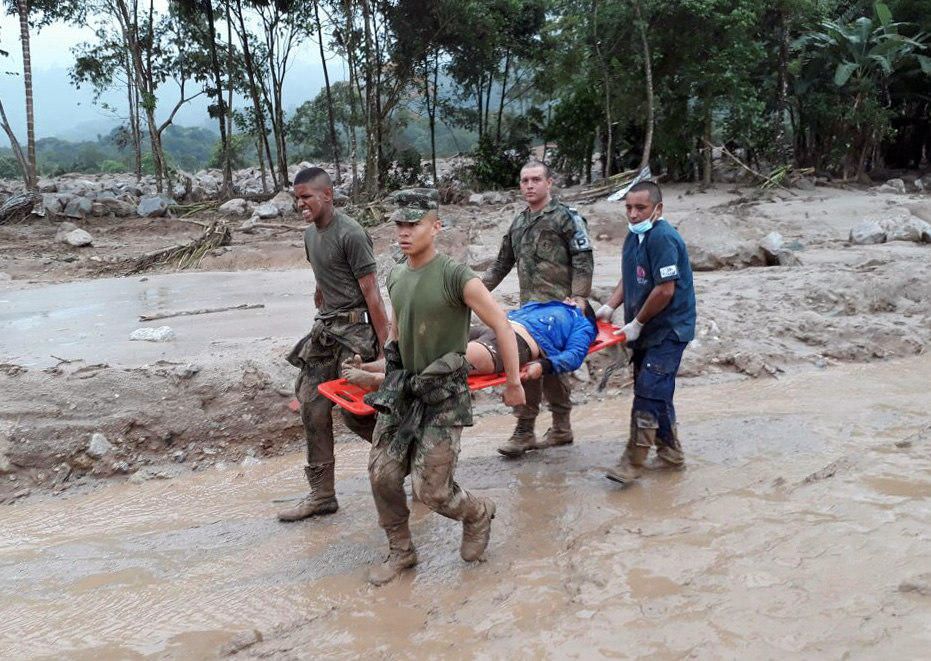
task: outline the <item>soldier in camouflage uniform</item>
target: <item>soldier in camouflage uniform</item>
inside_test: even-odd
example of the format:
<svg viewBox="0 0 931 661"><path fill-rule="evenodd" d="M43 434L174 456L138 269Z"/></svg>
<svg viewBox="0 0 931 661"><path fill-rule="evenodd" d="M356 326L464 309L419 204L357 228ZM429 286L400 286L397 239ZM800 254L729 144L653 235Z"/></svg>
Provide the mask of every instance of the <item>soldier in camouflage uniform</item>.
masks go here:
<svg viewBox="0 0 931 661"><path fill-rule="evenodd" d="M338 378L341 364L357 355L373 360L379 356L387 334L387 316L377 282L372 240L361 226L352 219L334 208L332 183L326 172L319 168L307 168L297 173L294 180L294 191L305 219L311 223L304 235L306 256L313 269L317 285L315 296L317 312L311 332L299 341L288 357L288 361L300 370L295 386L307 443L307 462L305 473L310 486L310 494L294 507L278 513L281 521L295 521L312 516L333 513L339 508L335 495L333 422L331 412L333 403L317 391L319 383ZM350 429L370 442L375 422L372 417L357 417L341 409L345 422Z"/></svg>
<svg viewBox="0 0 931 661"><path fill-rule="evenodd" d="M369 582L381 586L418 562L408 523L409 513L404 486L405 475L411 473L413 491L420 501L439 514L463 522L460 556L467 561L479 560L487 547L495 503L461 488L455 480L462 428L472 424L471 399L467 383L469 365L465 356L472 310L495 331L507 378L503 396L506 405L522 405L524 398L519 375L517 341L504 313L470 268L435 252L434 239L441 227L436 211L408 210L406 217L394 216L399 244L408 260L393 269L387 282L394 318L385 352L385 379L378 391L365 396L366 401L379 411L369 461L369 474L380 525L386 532L390 550L384 561L370 569Z"/></svg>
<svg viewBox="0 0 931 661"><path fill-rule="evenodd" d="M532 160L521 169L521 190L528 205L513 221L503 239L496 261L484 274L482 279L488 290L494 290L516 264L519 283L521 305L534 301L572 300L582 310L590 293L594 267L592 247L585 219L577 212L551 197L552 178L548 165ZM532 449L573 443L573 436L570 423L571 403L568 375L548 374L541 379L525 382L526 404L515 408L517 424L512 436L497 450L506 457L517 457ZM541 400L545 394L554 420L542 443L537 442L534 430Z"/></svg>

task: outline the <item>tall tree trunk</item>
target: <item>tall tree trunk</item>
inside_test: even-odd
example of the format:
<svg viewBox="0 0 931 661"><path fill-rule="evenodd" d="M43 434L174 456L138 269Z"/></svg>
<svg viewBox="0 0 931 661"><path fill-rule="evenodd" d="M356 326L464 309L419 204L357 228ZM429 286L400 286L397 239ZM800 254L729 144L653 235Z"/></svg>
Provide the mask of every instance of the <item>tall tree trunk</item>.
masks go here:
<svg viewBox="0 0 931 661"><path fill-rule="evenodd" d="M480 73L477 85L477 102L478 124L478 137L480 143L483 136L483 77Z"/></svg>
<svg viewBox="0 0 931 661"><path fill-rule="evenodd" d="M127 79L127 85L128 115L134 160L134 172L137 183L141 180L142 174L141 134L139 122L138 105L138 88L134 83L134 79L131 59L127 51L124 55L123 65Z"/></svg>
<svg viewBox="0 0 931 661"><path fill-rule="evenodd" d="M433 182L436 187L438 180L436 162L436 140L435 142L436 128L437 91L439 63L438 65L439 52L438 49L434 51L434 61L432 67L429 62L429 56L425 56L424 61L424 88L425 100L429 124L431 152L431 171ZM431 102L431 78L433 87L432 98Z"/></svg>
<svg viewBox="0 0 931 661"><path fill-rule="evenodd" d="M252 100L257 130L267 158L268 167L273 183L277 180L268 137L268 132L265 122L265 114L256 81L256 70L249 38L249 33L245 26L241 0L237 0L236 16L240 29L240 39L243 50L243 57L248 79L250 96ZM262 190L266 190L264 182Z"/></svg>
<svg viewBox="0 0 931 661"><path fill-rule="evenodd" d="M263 154L262 141L260 137L257 137L256 142L257 156L260 168L260 172L262 184L263 192L267 194L268 190L266 170Z"/></svg>
<svg viewBox="0 0 931 661"><path fill-rule="evenodd" d="M592 18L594 48L600 62L603 79L604 95L604 105L606 125L606 141L603 171L603 176L608 177L613 174L613 155L614 145L613 122L610 68L599 45L598 26L598 0L594 0L592 4Z"/></svg>
<svg viewBox="0 0 931 661"><path fill-rule="evenodd" d="M506 88L508 77L510 62L510 49L506 49L505 62L502 80L501 93L497 117L496 136L496 141L499 145L501 141L501 129L503 113L505 102Z"/></svg>
<svg viewBox="0 0 931 661"><path fill-rule="evenodd" d="M324 77L331 145L334 161L336 173L336 183L340 184L342 180L339 151L339 140L336 132L333 102L326 58L323 41L323 32L319 12L319 4L318 0L314 0L314 4L315 19L318 36L318 43Z"/></svg>
<svg viewBox="0 0 931 661"><path fill-rule="evenodd" d="M786 164L794 164L795 156L792 137L788 135L787 126L791 121L788 102L788 66L790 45L789 40L789 31L786 22L787 9L784 5L778 9L779 33L779 47L777 73L777 122L776 145L780 160Z"/></svg>
<svg viewBox="0 0 931 661"><path fill-rule="evenodd" d="M23 175L24 181L28 189L27 171L28 173L28 164L19 142L9 123L3 106L2 99L0 99L0 126L6 134L10 142L11 148Z"/></svg>
<svg viewBox="0 0 931 661"><path fill-rule="evenodd" d="M706 96L706 102L704 124L704 154L703 185L710 186L712 182L713 155L712 150L712 112L710 98Z"/></svg>
<svg viewBox="0 0 931 661"><path fill-rule="evenodd" d="M24 171L24 180L27 190L34 191L37 185L37 172L35 138L35 126L33 96L33 88L30 45L30 38L28 20L28 0L19 0L17 6L19 17L23 62L27 135L27 165Z"/></svg>
<svg viewBox="0 0 931 661"><path fill-rule="evenodd" d="M643 49L647 112L646 126L642 157L639 167L641 170L649 165L651 153L654 129L654 98L651 57L647 35L646 24L642 16L640 0L635 0L634 5Z"/></svg>
<svg viewBox="0 0 931 661"><path fill-rule="evenodd" d="M228 87L226 115L227 125L227 132L231 142L233 138L233 96L234 64L232 34L232 24L230 10L230 1L225 1L225 15L227 26L227 73L230 83Z"/></svg>
<svg viewBox="0 0 931 661"><path fill-rule="evenodd" d="M349 74L349 83L348 87L350 108L350 115L347 126L349 139L351 176L350 196L355 199L358 192L358 162L357 139L355 125L358 116L357 111L358 78L355 64L354 43L350 40L347 44L347 66ZM351 25L347 31L351 34Z"/></svg>
<svg viewBox="0 0 931 661"><path fill-rule="evenodd" d="M220 133L222 156L223 181L220 193L221 199L227 199L231 196L232 188L232 178L229 149L229 138L226 131L226 121L224 107L222 77L216 41L216 31L212 3L206 3L205 11L207 19L209 33L208 37L217 106L217 116Z"/></svg>
<svg viewBox="0 0 931 661"><path fill-rule="evenodd" d="M374 88L373 72L374 50L372 38L371 15L368 0L361 0L360 4L362 11L364 34L364 64L365 88L367 148L366 153L365 192L369 199L373 198L376 192L379 179L378 149L376 131Z"/></svg>

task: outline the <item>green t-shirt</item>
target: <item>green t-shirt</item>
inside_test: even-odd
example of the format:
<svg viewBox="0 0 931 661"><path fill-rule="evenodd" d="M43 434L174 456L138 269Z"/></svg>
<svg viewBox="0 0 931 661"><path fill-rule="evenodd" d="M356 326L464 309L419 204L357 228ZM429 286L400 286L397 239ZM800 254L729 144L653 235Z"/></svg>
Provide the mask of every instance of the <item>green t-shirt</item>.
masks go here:
<svg viewBox="0 0 931 661"><path fill-rule="evenodd" d="M397 325L396 331L403 367L410 372L420 373L431 363L449 352L465 353L468 341L471 312L464 299L464 289L467 282L477 276L471 269L443 255L438 255L427 264L417 269L410 268L406 262L395 267L389 276L387 287Z"/></svg>
<svg viewBox="0 0 931 661"><path fill-rule="evenodd" d="M357 279L377 271L372 239L358 223L347 215L337 210L331 222L325 229L318 231L313 223L304 231L305 254L312 267L318 287L323 292L324 304L317 317L324 319L333 315L367 307Z"/></svg>

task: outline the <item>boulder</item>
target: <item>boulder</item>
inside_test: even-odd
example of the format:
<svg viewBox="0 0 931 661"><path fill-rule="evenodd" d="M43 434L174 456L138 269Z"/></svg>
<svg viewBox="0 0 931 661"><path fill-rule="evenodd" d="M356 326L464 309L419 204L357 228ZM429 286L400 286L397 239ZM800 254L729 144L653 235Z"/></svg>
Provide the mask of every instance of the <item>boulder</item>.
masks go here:
<svg viewBox="0 0 931 661"><path fill-rule="evenodd" d="M170 201L164 197L160 196L146 196L141 198L137 207L136 212L138 216L146 218L162 217L166 215L169 209Z"/></svg>
<svg viewBox="0 0 931 661"><path fill-rule="evenodd" d="M64 206L58 194L50 193L43 193L42 196L44 209L46 214L57 215L61 215L64 209Z"/></svg>
<svg viewBox="0 0 931 661"><path fill-rule="evenodd" d="M93 242L93 237L86 231L82 229L74 229L63 236L63 242L74 247L90 246Z"/></svg>
<svg viewBox="0 0 931 661"><path fill-rule="evenodd" d="M350 198L345 194L338 191L334 191L333 204L337 207L341 207L346 206L350 202Z"/></svg>
<svg viewBox="0 0 931 661"><path fill-rule="evenodd" d="M274 196L268 203L274 206L278 209L279 215L284 216L289 214L295 211L295 197L289 192L285 191L281 191Z"/></svg>
<svg viewBox="0 0 931 661"><path fill-rule="evenodd" d="M924 193L928 185L922 178L917 178L914 183L916 190L920 193Z"/></svg>
<svg viewBox="0 0 931 661"><path fill-rule="evenodd" d="M901 194L906 194L906 186L904 180L899 178L895 178L889 180L878 188L879 192L887 192Z"/></svg>
<svg viewBox="0 0 931 661"><path fill-rule="evenodd" d="M850 230L849 239L850 244L861 245L877 244L885 242L887 237L886 232L878 221L868 220L862 222Z"/></svg>
<svg viewBox="0 0 931 661"><path fill-rule="evenodd" d="M252 215L259 217L257 218L264 220L277 218L280 214L279 208L270 202L266 202L256 206Z"/></svg>
<svg viewBox="0 0 931 661"><path fill-rule="evenodd" d="M802 266L802 260L792 251L784 248L779 250L776 256L776 264L786 267L793 266Z"/></svg>
<svg viewBox="0 0 931 661"><path fill-rule="evenodd" d="M784 248L784 240L781 234L777 231L773 231L764 238L760 243L760 247L763 251L768 265L774 265L779 263L779 254Z"/></svg>
<svg viewBox="0 0 931 661"><path fill-rule="evenodd" d="M108 196L103 198L97 198L94 203L95 207L99 205L105 210L104 215L112 215L118 217L125 217L133 215L136 209L135 205L123 199Z"/></svg>
<svg viewBox="0 0 931 661"><path fill-rule="evenodd" d="M925 221L908 214L880 221L879 224L886 233L886 241L909 241L921 243L931 242L931 225Z"/></svg>
<svg viewBox="0 0 931 661"><path fill-rule="evenodd" d="M99 459L111 451L113 447L104 434L97 432L92 435L85 452L89 456L95 459Z"/></svg>
<svg viewBox="0 0 931 661"><path fill-rule="evenodd" d="M729 242L689 245L688 248L691 265L694 271L704 271L740 268L755 266L765 266L767 261L762 249L752 241L744 241L742 242Z"/></svg>
<svg viewBox="0 0 931 661"><path fill-rule="evenodd" d="M396 191L390 195L394 202L400 206L409 206L418 207L424 209L434 209L438 207L439 199L439 194L436 189L426 188L411 188Z"/></svg>
<svg viewBox="0 0 931 661"><path fill-rule="evenodd" d="M218 207L219 212L226 215L239 216L249 215L250 211L249 205L244 198L236 198L229 200Z"/></svg>
<svg viewBox="0 0 931 661"><path fill-rule="evenodd" d="M467 204L473 206L480 206L485 204L485 196L480 193L473 193L468 197Z"/></svg>
<svg viewBox="0 0 931 661"><path fill-rule="evenodd" d="M510 197L505 193L501 191L491 191L485 193L485 203L492 205L503 205L510 202Z"/></svg>
<svg viewBox="0 0 931 661"><path fill-rule="evenodd" d="M64 209L63 215L70 218L83 219L92 212L92 200L81 196L70 199Z"/></svg>

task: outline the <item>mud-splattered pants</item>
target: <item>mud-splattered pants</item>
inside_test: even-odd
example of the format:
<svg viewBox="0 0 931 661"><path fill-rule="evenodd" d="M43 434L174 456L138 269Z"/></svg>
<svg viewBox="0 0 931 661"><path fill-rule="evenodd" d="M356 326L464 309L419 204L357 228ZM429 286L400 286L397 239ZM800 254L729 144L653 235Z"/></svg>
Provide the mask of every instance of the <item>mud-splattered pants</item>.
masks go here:
<svg viewBox="0 0 931 661"><path fill-rule="evenodd" d="M470 522L478 520L484 513L483 503L456 483L454 476L459 454L462 427L450 426L425 426L418 441L411 443L408 449L408 456L401 458L390 456L389 447L397 429L397 420L389 415L380 415L375 428L369 460L369 475L380 526L386 531L390 543L409 541L408 523L409 511L404 486L404 478L411 473L413 490L417 498L435 512L455 520Z"/></svg>
<svg viewBox="0 0 931 661"><path fill-rule="evenodd" d="M632 408L632 420L634 427L655 430L657 447L662 444L679 450L676 429L676 416L673 400L677 375L682 355L687 343L668 337L658 345L634 351L632 359L634 370L634 398Z"/></svg>
<svg viewBox="0 0 931 661"><path fill-rule="evenodd" d="M561 414L568 415L571 411L571 392L567 374L546 374L540 379L530 380L523 382L526 403L514 408L515 416L520 419L534 419L539 415L541 401L544 396L552 413L556 415Z"/></svg>

